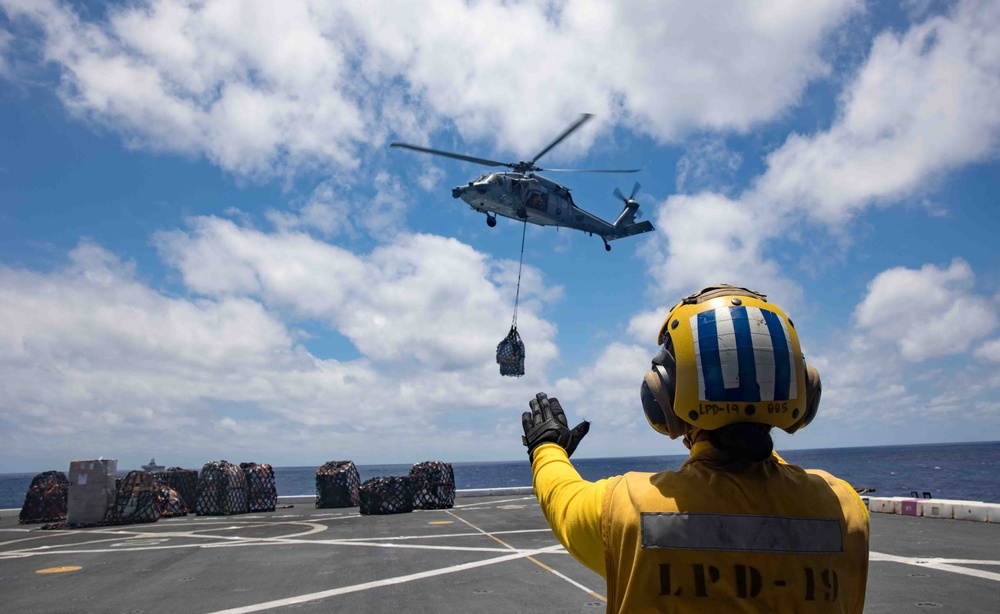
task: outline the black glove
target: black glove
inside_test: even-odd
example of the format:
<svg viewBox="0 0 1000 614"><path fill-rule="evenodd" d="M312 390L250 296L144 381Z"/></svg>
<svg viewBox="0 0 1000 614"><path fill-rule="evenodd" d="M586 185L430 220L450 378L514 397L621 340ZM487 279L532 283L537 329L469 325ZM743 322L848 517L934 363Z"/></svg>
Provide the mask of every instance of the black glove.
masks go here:
<svg viewBox="0 0 1000 614"><path fill-rule="evenodd" d="M540 445L546 443L554 443L564 448L567 452L567 456L571 456L582 439L589 431L590 423L586 421L581 422L570 431L565 414L559 402L556 398L549 399L545 393L537 393L536 398L529 401L531 412L523 412L522 417L522 424L525 434L522 438L522 442L528 449L529 459L533 459L533 452Z"/></svg>

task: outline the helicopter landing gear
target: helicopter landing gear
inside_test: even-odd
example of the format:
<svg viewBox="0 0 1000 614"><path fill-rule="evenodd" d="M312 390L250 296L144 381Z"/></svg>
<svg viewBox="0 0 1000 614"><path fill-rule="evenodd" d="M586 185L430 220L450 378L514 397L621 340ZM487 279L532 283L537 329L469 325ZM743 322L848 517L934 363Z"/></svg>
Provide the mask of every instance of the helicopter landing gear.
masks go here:
<svg viewBox="0 0 1000 614"><path fill-rule="evenodd" d="M491 216L487 214L487 219L486 221L488 226L492 228L496 226L497 222L497 221L495 216Z"/></svg>
<svg viewBox="0 0 1000 614"><path fill-rule="evenodd" d="M526 220L528 216L527 211L524 207L517 209L516 214L519 219Z"/></svg>
<svg viewBox="0 0 1000 614"><path fill-rule="evenodd" d="M611 251L611 247L607 240L604 240L604 246L606 251Z"/></svg>

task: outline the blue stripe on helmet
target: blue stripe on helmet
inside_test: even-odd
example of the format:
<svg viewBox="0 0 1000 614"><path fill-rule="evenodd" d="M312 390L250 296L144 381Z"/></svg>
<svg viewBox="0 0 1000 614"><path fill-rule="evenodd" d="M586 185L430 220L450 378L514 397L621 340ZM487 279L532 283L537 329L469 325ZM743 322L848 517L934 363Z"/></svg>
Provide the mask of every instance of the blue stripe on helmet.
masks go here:
<svg viewBox="0 0 1000 614"><path fill-rule="evenodd" d="M719 351L715 310L710 310L697 314L697 320L699 351L701 357L702 373L705 384L705 400L714 401L720 401L725 400L725 388Z"/></svg>
<svg viewBox="0 0 1000 614"><path fill-rule="evenodd" d="M775 366L775 381L774 400L788 400L789 396L791 377L791 367L789 355L789 343L785 335L779 316L770 310L760 309L766 323L772 344Z"/></svg>
<svg viewBox="0 0 1000 614"><path fill-rule="evenodd" d="M736 337L738 367L739 387L726 390L726 401L751 401L755 402L761 400L760 387L757 381L756 363L748 314L745 307L729 307Z"/></svg>

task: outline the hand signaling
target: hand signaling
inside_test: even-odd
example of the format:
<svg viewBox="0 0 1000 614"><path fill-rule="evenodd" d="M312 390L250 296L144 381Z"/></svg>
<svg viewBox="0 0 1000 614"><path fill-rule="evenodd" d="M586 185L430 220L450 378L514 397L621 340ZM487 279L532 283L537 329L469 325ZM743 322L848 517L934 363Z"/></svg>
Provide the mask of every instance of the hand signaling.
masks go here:
<svg viewBox="0 0 1000 614"><path fill-rule="evenodd" d="M528 449L529 459L533 460L533 452L539 446L545 443L555 443L566 450L567 456L571 456L582 439L589 431L590 421L583 421L573 428L569 429L567 419L559 401L555 398L549 399L546 394L540 392L528 403L532 411L522 413L522 425L525 433L521 440Z"/></svg>

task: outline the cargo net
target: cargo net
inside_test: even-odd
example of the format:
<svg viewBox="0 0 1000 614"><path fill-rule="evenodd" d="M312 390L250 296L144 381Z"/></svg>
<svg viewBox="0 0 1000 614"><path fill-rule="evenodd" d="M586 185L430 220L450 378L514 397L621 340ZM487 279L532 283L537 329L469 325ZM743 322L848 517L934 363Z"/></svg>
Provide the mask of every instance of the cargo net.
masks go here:
<svg viewBox="0 0 1000 614"><path fill-rule="evenodd" d="M35 476L32 481L26 493L24 502L19 517L19 524L50 522L61 522L65 520L67 511L67 502L69 483L65 474L59 471L46 471Z"/></svg>
<svg viewBox="0 0 1000 614"><path fill-rule="evenodd" d="M191 470L178 467L173 467L164 471L155 473L154 478L163 485L173 489L179 497L182 504L187 512L195 512L196 508L196 498L198 483L198 474L197 470Z"/></svg>
<svg viewBox="0 0 1000 614"><path fill-rule="evenodd" d="M409 479L413 505L414 509L442 509L454 507L455 485L454 473L451 463L431 461L413 465L409 473Z"/></svg>
<svg viewBox="0 0 1000 614"><path fill-rule="evenodd" d="M274 511L277 503L277 496L274 473L272 466L268 464L246 463L240 463L240 467L244 474L247 487L248 512Z"/></svg>
<svg viewBox="0 0 1000 614"><path fill-rule="evenodd" d="M316 473L316 508L331 508L354 507L359 505L359 494L360 476L358 470L353 461L329 461L319 468Z"/></svg>
<svg viewBox="0 0 1000 614"><path fill-rule="evenodd" d="M206 463L203 467L199 478L196 496L196 509L197 515L229 515L247 513L247 490L246 479L242 470L237 466L224 460Z"/></svg>
<svg viewBox="0 0 1000 614"><path fill-rule="evenodd" d="M412 512L413 508L413 502L409 487L409 477L375 477L364 482L359 488L360 500L360 514L365 515L371 515L394 514Z"/></svg>
<svg viewBox="0 0 1000 614"><path fill-rule="evenodd" d="M159 489L150 472L142 471L131 471L118 481L115 502L107 514L105 524L126 524L154 522L160 518Z"/></svg>
<svg viewBox="0 0 1000 614"><path fill-rule="evenodd" d="M183 516L187 514L188 510L179 494L175 489L161 483L157 483L158 506L161 517L168 517Z"/></svg>
<svg viewBox="0 0 1000 614"><path fill-rule="evenodd" d="M524 375L525 347L517 331L516 326L512 326L506 338L497 345L496 361L500 366L500 374L503 376L512 376L519 377Z"/></svg>

